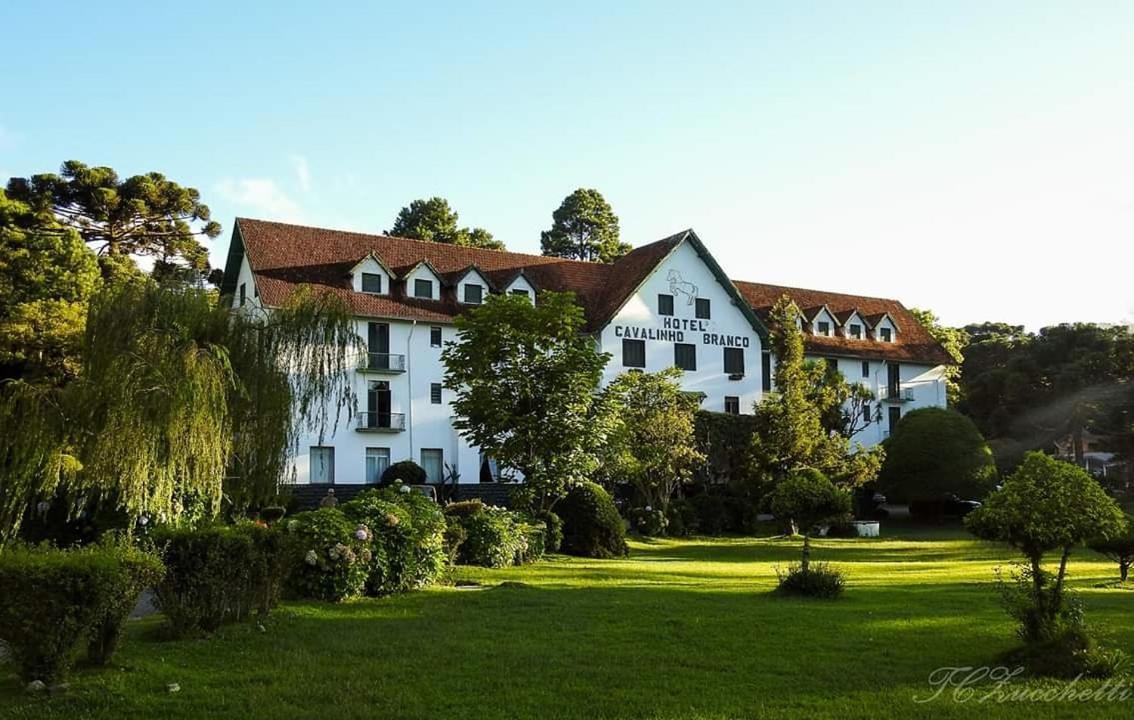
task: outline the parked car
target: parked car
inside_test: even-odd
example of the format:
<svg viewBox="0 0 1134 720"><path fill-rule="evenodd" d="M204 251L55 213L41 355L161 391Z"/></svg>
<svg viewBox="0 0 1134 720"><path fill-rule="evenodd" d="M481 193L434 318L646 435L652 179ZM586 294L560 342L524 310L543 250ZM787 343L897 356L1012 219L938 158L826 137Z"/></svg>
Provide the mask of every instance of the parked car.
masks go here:
<svg viewBox="0 0 1134 720"><path fill-rule="evenodd" d="M981 501L969 500L964 500L955 494L949 493L944 496L943 503L942 514L947 517L963 517L982 506Z"/></svg>

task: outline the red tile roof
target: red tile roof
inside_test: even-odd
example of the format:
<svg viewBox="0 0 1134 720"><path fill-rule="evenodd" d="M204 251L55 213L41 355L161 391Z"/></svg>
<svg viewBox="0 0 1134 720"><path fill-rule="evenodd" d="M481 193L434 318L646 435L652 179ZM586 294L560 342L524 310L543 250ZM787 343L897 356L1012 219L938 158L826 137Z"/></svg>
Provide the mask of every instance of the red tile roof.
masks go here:
<svg viewBox="0 0 1134 720"><path fill-rule="evenodd" d="M403 283L394 283L389 296L353 292L349 274L354 265L371 253L399 277L423 261L428 262L449 286L474 265L497 290L504 290L521 271L536 290L572 291L585 313L588 331L599 331L669 252L692 232L686 231L634 249L611 265L459 246L386 236L237 218L222 292L234 292L241 249L249 257L261 303L279 307L300 284L318 285L340 296L358 316L414 319L431 322L448 322L463 309L451 287L443 289L441 301L422 300L406 296ZM826 306L839 317L856 307L864 317L888 312L900 328L895 343L807 335L806 340L809 352L884 357L934 363L952 362L945 352L898 301L740 282L735 287L760 316L785 292L801 307Z"/></svg>

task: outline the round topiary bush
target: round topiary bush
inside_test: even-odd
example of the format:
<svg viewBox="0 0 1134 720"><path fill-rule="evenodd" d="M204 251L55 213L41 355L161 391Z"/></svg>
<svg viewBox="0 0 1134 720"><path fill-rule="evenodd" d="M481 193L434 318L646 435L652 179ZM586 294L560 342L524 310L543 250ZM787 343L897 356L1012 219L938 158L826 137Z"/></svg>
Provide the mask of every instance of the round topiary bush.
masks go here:
<svg viewBox="0 0 1134 720"><path fill-rule="evenodd" d="M885 459L878 480L879 489L892 502L908 503L919 500L940 501L947 493L954 493L966 499L982 499L995 486L996 472L993 454L973 422L957 412L940 408L925 408L912 411L903 417L885 444Z"/></svg>
<svg viewBox="0 0 1134 720"><path fill-rule="evenodd" d="M383 473L380 479L380 485L385 486L400 482L406 485L422 485L427 483L427 475L425 470L415 462L409 459L390 464Z"/></svg>
<svg viewBox="0 0 1134 720"><path fill-rule="evenodd" d="M560 549L567 554L597 558L623 557L629 553L625 538L625 525L612 499L605 489L593 482L584 482L572 488L564 499L557 504L556 511L563 523L563 538Z"/></svg>

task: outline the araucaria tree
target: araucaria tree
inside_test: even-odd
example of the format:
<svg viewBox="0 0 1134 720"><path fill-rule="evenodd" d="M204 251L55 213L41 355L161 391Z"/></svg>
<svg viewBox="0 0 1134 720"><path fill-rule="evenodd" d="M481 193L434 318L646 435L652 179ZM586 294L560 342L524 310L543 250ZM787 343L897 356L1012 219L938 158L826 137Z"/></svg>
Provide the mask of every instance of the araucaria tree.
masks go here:
<svg viewBox="0 0 1134 720"><path fill-rule="evenodd" d="M220 235L221 226L210 219L210 209L202 203L197 189L181 186L156 171L123 179L110 167L94 167L72 160L64 163L60 172L35 175L30 178L11 178L8 184L8 196L28 204L41 221L40 231L73 230L102 256L147 256L155 258L155 275L186 269L204 276L208 271L208 250L200 241Z"/></svg>
<svg viewBox="0 0 1134 720"><path fill-rule="evenodd" d="M608 433L600 454L601 473L611 481L629 483L635 490L641 503L663 518L675 492L692 477L693 468L706 457L695 449L695 415L699 404L696 398L682 391L678 382L680 371L672 368L658 373L632 372L623 373L603 391L599 406L610 419L605 424Z"/></svg>
<svg viewBox="0 0 1134 720"><path fill-rule="evenodd" d="M1018 578L1020 589L1004 591L1010 613L1021 623L1020 636L1026 645L1046 655L1054 653L1072 658L1086 654L1090 646L1078 607L1067 599L1065 588L1068 561L1074 548L1094 539L1103 541L1119 537L1125 531L1125 519L1118 505L1105 493L1096 480L1080 468L1037 452L1026 454L1022 464L1004 483L1002 488L992 493L984 505L967 517L966 524L971 532L982 539L1006 542L1026 556L1027 565ZM1044 556L1051 552L1058 552L1059 562L1054 574L1043 566Z"/></svg>
<svg viewBox="0 0 1134 720"><path fill-rule="evenodd" d="M587 478L596 466L594 450L602 431L591 415L598 384L609 355L598 351L594 339L581 333L585 317L570 293L543 292L534 306L529 299L510 295L490 296L486 303L457 317L458 341L448 344L441 354L446 367L445 386L454 392L454 426L468 441L496 459L503 473L521 472L534 509L548 510L571 486Z"/></svg>
<svg viewBox="0 0 1134 720"><path fill-rule="evenodd" d="M389 233L395 236L461 246L500 250L506 249L504 244L483 228L458 227L459 215L453 210L446 199L436 196L431 198L415 200L400 210Z"/></svg>
<svg viewBox="0 0 1134 720"><path fill-rule="evenodd" d="M360 343L346 308L334 296L301 291L284 307L261 319L232 314L207 292L185 288L169 289L145 280L108 286L92 300L80 353L82 362L76 379L60 388L45 388L14 381L0 386L0 458L4 458L6 478L0 485L0 545L16 535L28 506L41 501L114 503L132 520L146 514L170 519L211 517L221 509L222 493L235 512L275 496L301 430L321 435L355 402L350 371Z"/></svg>
<svg viewBox="0 0 1134 720"><path fill-rule="evenodd" d="M580 188L567 197L553 213L553 223L551 228L541 234L542 255L563 257L578 260L610 263L628 252L631 248L628 244L620 242L619 220L608 203L598 190Z"/></svg>

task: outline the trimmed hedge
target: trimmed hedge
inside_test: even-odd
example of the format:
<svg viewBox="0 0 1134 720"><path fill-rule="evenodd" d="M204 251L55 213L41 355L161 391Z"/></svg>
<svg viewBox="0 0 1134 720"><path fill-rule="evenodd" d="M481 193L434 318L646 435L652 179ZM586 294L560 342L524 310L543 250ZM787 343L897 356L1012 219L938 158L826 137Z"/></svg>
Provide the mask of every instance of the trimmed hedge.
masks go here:
<svg viewBox="0 0 1134 720"><path fill-rule="evenodd" d="M0 555L0 635L7 643L22 678L26 681L38 680L48 683L60 681L70 668L76 643L85 633L90 639L88 649L94 661L103 665L110 660L121 636L122 627L142 589L156 581L162 574L161 563L154 557L128 547L95 547L81 550L70 550L11 548Z"/></svg>
<svg viewBox="0 0 1134 720"><path fill-rule="evenodd" d="M525 527L518 521L516 515L507 511L495 510L487 510L460 519L467 535L459 550L458 557L461 564L497 568L515 564L523 555L527 544Z"/></svg>
<svg viewBox="0 0 1134 720"><path fill-rule="evenodd" d="M629 551L625 538L625 526L611 497L601 486L592 482L583 482L570 490L565 498L558 503L556 510L563 522L563 538L561 550L566 553L586 557L600 558L621 557L627 555Z"/></svg>
<svg viewBox="0 0 1134 720"><path fill-rule="evenodd" d="M264 616L278 604L288 565L288 555L283 534L277 529L251 523L232 525L212 525L196 528L158 528L151 537L167 569L164 580L155 587L155 603L165 616L176 637L187 637L212 633L225 623L243 621L255 613Z"/></svg>
<svg viewBox="0 0 1134 720"><path fill-rule="evenodd" d="M389 465L380 477L379 484L384 487L398 483L409 485L424 485L427 481L427 473L422 467L412 460L407 459Z"/></svg>

